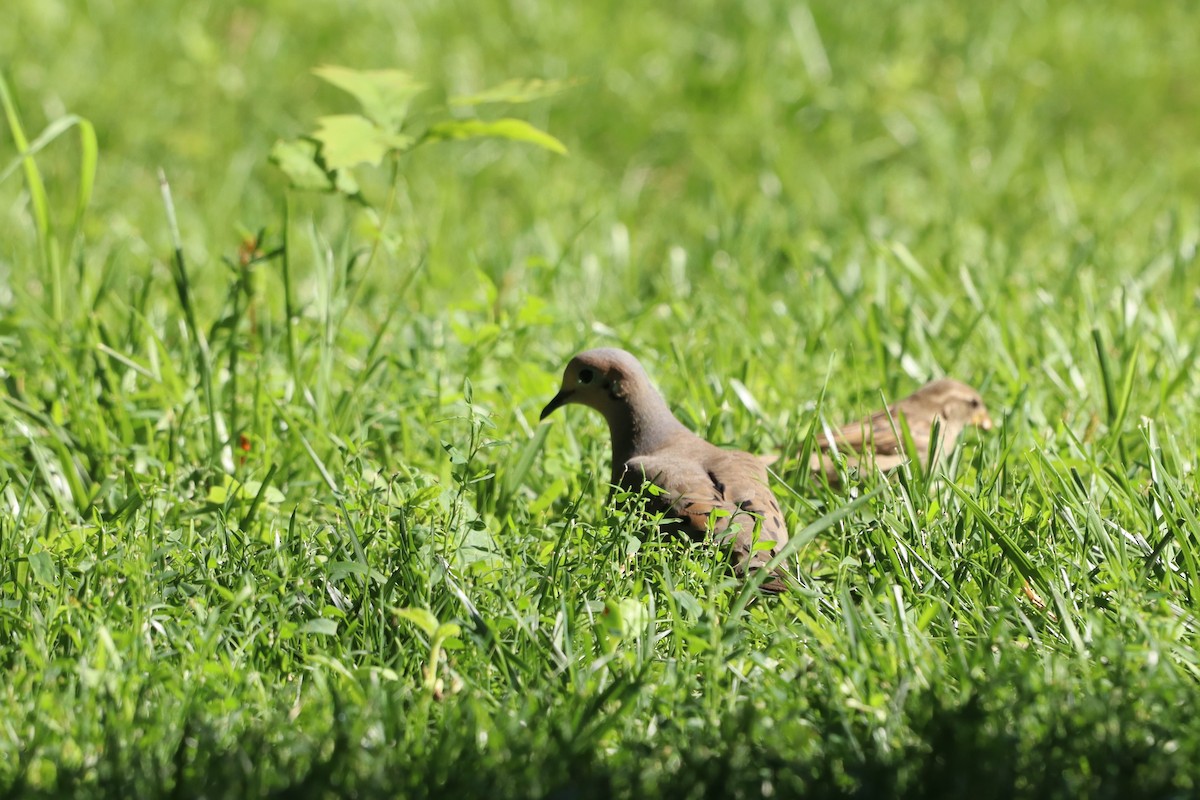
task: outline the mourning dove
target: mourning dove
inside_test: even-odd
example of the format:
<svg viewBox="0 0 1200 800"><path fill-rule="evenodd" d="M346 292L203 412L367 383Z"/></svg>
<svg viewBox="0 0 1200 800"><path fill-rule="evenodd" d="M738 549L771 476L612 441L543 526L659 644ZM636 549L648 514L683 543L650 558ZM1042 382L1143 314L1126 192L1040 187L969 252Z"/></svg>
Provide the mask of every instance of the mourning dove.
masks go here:
<svg viewBox="0 0 1200 800"><path fill-rule="evenodd" d="M939 421L940 441L935 452L935 460L951 450L966 425L977 425L988 431L993 425L980 394L970 386L949 378L943 378L926 384L911 395L860 421L849 424L834 432L832 444L827 434L821 433L815 438L820 451L812 455L809 468L816 474L824 473L831 484L839 483L839 472L831 453L835 446L848 465L872 465L884 471L892 469L909 460L898 434L901 417L907 423L919 461L925 467L929 467L930 440L934 419Z"/></svg>
<svg viewBox="0 0 1200 800"><path fill-rule="evenodd" d="M649 482L663 489L663 493L644 492L650 511L664 514L660 531L682 533L698 541L710 532L720 541L731 545L734 567L742 575L767 563L788 541L787 527L778 503L769 486L765 461L750 453L719 448L694 434L676 419L636 358L624 350L603 348L586 351L574 357L565 368L561 389L541 413L542 420L562 405L578 403L600 411L608 422L612 449L612 485L641 494ZM785 588L778 574L763 584L763 588L776 593ZM755 549L755 541L773 543L769 549Z"/></svg>

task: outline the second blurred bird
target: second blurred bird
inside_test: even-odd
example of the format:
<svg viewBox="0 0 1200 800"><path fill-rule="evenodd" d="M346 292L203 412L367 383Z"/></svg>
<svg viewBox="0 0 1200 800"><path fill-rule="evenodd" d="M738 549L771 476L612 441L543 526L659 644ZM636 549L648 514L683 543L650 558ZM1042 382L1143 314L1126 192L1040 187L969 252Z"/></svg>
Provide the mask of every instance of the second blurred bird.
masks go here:
<svg viewBox="0 0 1200 800"><path fill-rule="evenodd" d="M809 466L813 473L824 476L833 485L840 483L840 473L833 455L835 449L847 466L868 469L890 470L909 460L909 455L901 438L902 424L907 424L919 462L927 469L930 465L929 455L933 453L935 462L951 451L965 427L972 424L989 431L993 424L980 393L970 386L950 378L942 378L928 383L909 396L862 420L848 424L828 435L824 431L815 438L819 451L812 455ZM931 438L936 420L939 432L937 445L931 448Z"/></svg>

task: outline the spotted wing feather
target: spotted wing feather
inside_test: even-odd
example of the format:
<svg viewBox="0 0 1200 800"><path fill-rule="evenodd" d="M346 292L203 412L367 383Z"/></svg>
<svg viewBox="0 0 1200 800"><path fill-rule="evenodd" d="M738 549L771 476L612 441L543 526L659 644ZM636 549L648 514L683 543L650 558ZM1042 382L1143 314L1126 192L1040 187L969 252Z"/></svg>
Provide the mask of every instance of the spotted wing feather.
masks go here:
<svg viewBox="0 0 1200 800"><path fill-rule="evenodd" d="M659 456L645 456L632 459L627 463L623 483L625 487L638 492L648 482L664 490L660 495L648 494L649 509L670 518L661 526L665 532L678 532L697 540L711 534L720 541L730 543L737 571L760 567L772 558L787 541L787 530L782 511L768 485L765 464L750 454L713 448L707 459L675 459ZM784 587L779 577L762 585L768 590L781 591ZM771 549L755 549L755 541L775 543Z"/></svg>

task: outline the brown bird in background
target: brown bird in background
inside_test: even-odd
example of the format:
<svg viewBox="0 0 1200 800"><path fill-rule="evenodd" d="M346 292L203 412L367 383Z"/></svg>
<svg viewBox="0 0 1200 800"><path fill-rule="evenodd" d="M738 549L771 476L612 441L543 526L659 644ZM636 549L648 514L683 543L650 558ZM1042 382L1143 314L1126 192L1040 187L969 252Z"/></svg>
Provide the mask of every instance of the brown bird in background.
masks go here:
<svg viewBox="0 0 1200 800"><path fill-rule="evenodd" d="M648 511L665 514L660 531L681 533L700 541L710 533L720 542L731 545L734 567L741 576L766 564L789 540L782 511L768 484L766 462L751 453L718 448L693 433L676 419L636 358L624 350L603 348L586 351L572 358L565 370L560 391L541 412L541 420L563 405L578 403L602 412L609 426L612 450L612 485L646 496ZM761 587L775 593L785 588L778 572ZM662 495L643 491L648 483L664 489ZM773 544L769 549L754 548L756 542Z"/></svg>
<svg viewBox="0 0 1200 800"><path fill-rule="evenodd" d="M901 440L902 417L907 424L918 459L924 468L929 468L930 439L935 419L939 427L939 441L934 452L935 461L951 451L957 439L967 425L976 425L988 431L993 425L981 395L970 386L949 378L942 378L926 384L911 395L860 421L849 424L834 432L832 439L823 432L815 438L820 451L812 455L809 468L816 474L823 473L829 482L836 485L841 480L832 453L835 448L848 465L888 471L907 461L909 457Z"/></svg>

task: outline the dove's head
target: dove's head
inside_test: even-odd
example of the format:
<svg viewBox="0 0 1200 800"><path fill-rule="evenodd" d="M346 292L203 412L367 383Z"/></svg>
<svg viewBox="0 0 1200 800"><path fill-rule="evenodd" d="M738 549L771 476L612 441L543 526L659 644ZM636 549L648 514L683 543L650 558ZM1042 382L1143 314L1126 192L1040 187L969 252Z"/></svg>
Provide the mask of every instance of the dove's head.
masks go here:
<svg viewBox="0 0 1200 800"><path fill-rule="evenodd" d="M637 359L622 349L600 348L583 352L572 358L565 369L560 390L541 412L541 420L561 406L573 403L585 405L598 410L611 420L617 411L637 402L645 394L657 395L650 387L646 374Z"/></svg>
<svg viewBox="0 0 1200 800"><path fill-rule="evenodd" d="M627 461L634 456L651 452L687 430L673 415L662 397L653 386L641 365L630 353L619 349L601 348L583 352L573 358L565 369L560 390L541 412L541 420L560 407L569 404L581 404L597 410L605 417L610 431L613 455L613 482L617 483L623 473Z"/></svg>
<svg viewBox="0 0 1200 800"><path fill-rule="evenodd" d="M953 379L943 378L927 384L904 401L905 411L911 418L923 413L930 416L937 415L943 420L943 424L949 428L959 430L968 425L976 425L986 430L990 430L993 424L981 395L974 388Z"/></svg>

